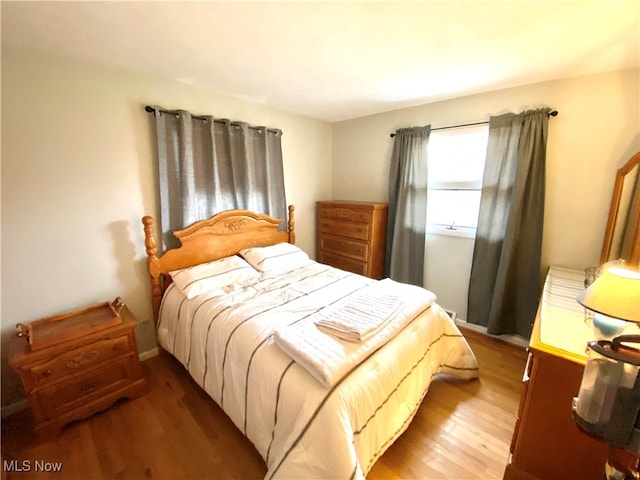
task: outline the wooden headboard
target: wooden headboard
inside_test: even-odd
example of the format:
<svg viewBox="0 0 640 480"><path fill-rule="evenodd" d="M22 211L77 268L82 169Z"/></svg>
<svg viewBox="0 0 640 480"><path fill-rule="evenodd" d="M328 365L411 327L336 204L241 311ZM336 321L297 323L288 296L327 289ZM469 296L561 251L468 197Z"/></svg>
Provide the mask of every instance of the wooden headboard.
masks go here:
<svg viewBox="0 0 640 480"><path fill-rule="evenodd" d="M144 226L148 270L151 283L154 320L157 324L159 309L164 291L170 283L168 272L234 255L244 248L264 246L285 242L295 243L294 223L294 205L289 205L288 210L288 232L276 230L282 219L280 219L246 210L229 210L221 212L207 219L198 221L183 229L172 233L181 241L181 246L167 251L159 257L155 234L154 219L150 216L145 216L141 219Z"/></svg>

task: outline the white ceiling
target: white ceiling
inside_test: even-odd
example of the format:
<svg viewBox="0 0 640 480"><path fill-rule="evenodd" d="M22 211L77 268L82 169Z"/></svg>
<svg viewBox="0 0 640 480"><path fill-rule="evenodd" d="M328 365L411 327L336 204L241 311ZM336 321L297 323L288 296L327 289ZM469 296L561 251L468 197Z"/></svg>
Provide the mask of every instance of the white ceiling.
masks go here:
<svg viewBox="0 0 640 480"><path fill-rule="evenodd" d="M2 45L74 57L98 63L148 73L203 87L221 93L331 122L481 92L550 80L638 66L640 62L640 0L548 1L447 1L379 2L356 1L226 2L2 2Z"/></svg>

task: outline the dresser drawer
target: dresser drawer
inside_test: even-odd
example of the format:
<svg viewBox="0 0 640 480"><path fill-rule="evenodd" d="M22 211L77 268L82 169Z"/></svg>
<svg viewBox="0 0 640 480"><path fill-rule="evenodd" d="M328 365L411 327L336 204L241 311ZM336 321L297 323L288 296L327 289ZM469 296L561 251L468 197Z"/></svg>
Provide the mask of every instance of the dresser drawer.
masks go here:
<svg viewBox="0 0 640 480"><path fill-rule="evenodd" d="M368 243L357 241L331 235L323 234L319 239L319 247L323 250L335 253L366 262L368 258Z"/></svg>
<svg viewBox="0 0 640 480"><path fill-rule="evenodd" d="M59 355L47 362L39 364L29 369L34 385L41 385L61 379L68 375L79 373L94 367L106 361L125 355L129 353L129 343L127 335L118 338L102 340L86 346Z"/></svg>
<svg viewBox="0 0 640 480"><path fill-rule="evenodd" d="M39 406L39 410L43 415L43 420L50 419L106 394L129 383L133 377L130 357L106 365L88 372L67 382L63 382L39 391L34 395L34 399Z"/></svg>
<svg viewBox="0 0 640 480"><path fill-rule="evenodd" d="M363 223L370 223L372 218L370 210L368 211L338 207L319 207L318 214L320 219L326 218L327 219L339 219Z"/></svg>
<svg viewBox="0 0 640 480"><path fill-rule="evenodd" d="M366 224L355 223L330 219L321 219L319 222L319 232L328 233L336 235L356 239L369 240L370 226Z"/></svg>
<svg viewBox="0 0 640 480"><path fill-rule="evenodd" d="M318 261L325 264L347 271L363 275L367 275L367 263L359 261L324 251L320 251L318 255Z"/></svg>

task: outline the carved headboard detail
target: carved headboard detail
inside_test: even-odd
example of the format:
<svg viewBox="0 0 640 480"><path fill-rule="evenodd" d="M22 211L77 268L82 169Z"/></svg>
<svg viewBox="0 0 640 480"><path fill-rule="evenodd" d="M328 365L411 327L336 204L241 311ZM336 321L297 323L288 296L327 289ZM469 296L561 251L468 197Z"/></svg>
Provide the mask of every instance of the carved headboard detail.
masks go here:
<svg viewBox="0 0 640 480"><path fill-rule="evenodd" d="M241 249L271 245L284 242L295 243L294 223L294 205L289 205L288 210L288 232L276 230L282 220L247 210L229 210L221 212L207 219L198 221L183 229L173 232L180 241L182 246L166 251L162 256L158 256L158 249L156 241L154 219L150 216L143 216L142 221L144 226L147 263L151 284L154 319L157 323L159 308L164 291L170 282L168 272L204 263L237 254Z"/></svg>

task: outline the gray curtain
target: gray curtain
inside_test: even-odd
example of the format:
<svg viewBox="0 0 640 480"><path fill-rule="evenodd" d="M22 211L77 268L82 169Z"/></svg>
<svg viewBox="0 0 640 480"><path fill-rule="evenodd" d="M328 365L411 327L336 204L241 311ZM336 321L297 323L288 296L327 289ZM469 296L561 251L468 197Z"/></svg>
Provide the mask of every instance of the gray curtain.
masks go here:
<svg viewBox="0 0 640 480"><path fill-rule="evenodd" d="M263 127L252 127L245 123L214 119L210 116L193 116L188 111L166 112L156 107L155 114L158 154L159 189L163 245L165 249L174 247L180 244L171 233L198 220L207 218L218 212L229 209L248 209L283 219L281 225L283 229L286 217L286 204L280 131Z"/></svg>
<svg viewBox="0 0 640 480"><path fill-rule="evenodd" d="M385 266L385 275L395 280L416 285L423 286L425 236L426 232L427 180L427 149L431 126L399 129L396 133L390 167L389 198Z"/></svg>
<svg viewBox="0 0 640 480"><path fill-rule="evenodd" d="M513 333L529 337L536 313L540 288L540 263L544 210L546 145L549 109L544 108L517 114L508 114L489 118L489 137L478 224L473 255L469 288L467 321L488 327L488 333L494 334Z"/></svg>

